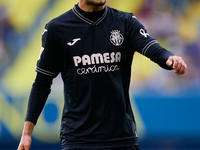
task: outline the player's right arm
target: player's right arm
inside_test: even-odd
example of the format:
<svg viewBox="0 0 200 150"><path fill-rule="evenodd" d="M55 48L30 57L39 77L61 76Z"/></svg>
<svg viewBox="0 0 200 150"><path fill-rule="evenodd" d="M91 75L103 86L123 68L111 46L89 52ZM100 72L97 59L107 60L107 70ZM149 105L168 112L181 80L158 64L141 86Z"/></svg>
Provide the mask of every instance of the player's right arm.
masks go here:
<svg viewBox="0 0 200 150"><path fill-rule="evenodd" d="M35 125L37 124L37 121L43 109L49 94L50 94L52 82L54 77L56 77L60 70L61 63L60 58L61 54L59 53L57 41L54 34L54 24L49 24L51 25L46 25L45 28L42 38L42 50L38 61L36 70L37 74L35 81L32 86L31 92L29 98L26 116L24 127L20 143L18 149L19 150L29 150L29 149L31 145L31 135Z"/></svg>
<svg viewBox="0 0 200 150"><path fill-rule="evenodd" d="M21 140L20 142L17 150L29 150L31 145L32 139L31 140L31 135L33 131L35 124L31 122L27 121L24 123L24 128L22 134Z"/></svg>
<svg viewBox="0 0 200 150"><path fill-rule="evenodd" d="M36 124L39 116L44 106L48 96L50 92L50 87L52 83L53 78L48 76L41 73L37 73L37 76L33 85L31 91L29 98L28 106L27 111L25 122L22 134L21 140L18 147L18 150L29 150L29 149L31 145L31 135Z"/></svg>

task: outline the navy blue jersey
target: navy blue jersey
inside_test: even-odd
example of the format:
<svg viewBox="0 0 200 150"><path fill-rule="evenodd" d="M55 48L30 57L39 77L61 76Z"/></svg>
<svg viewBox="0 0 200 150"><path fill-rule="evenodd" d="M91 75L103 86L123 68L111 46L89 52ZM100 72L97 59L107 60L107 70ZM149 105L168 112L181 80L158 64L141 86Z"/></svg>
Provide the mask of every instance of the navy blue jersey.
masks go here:
<svg viewBox="0 0 200 150"><path fill-rule="evenodd" d="M90 20L78 11L77 6L58 17L50 21L46 26L43 34L42 43L42 49L40 57L37 64L37 72L53 77L55 77L61 72L63 83L64 81L64 91L65 101L62 118L61 131L61 143L63 148L96 148L117 147L128 146L136 144L138 139L136 132L136 126L130 103L129 94L129 86L130 82L132 58L136 51L156 61L157 55L160 50L160 46L155 39L151 37L141 23L132 14L119 11L106 6L103 14L95 21Z"/></svg>

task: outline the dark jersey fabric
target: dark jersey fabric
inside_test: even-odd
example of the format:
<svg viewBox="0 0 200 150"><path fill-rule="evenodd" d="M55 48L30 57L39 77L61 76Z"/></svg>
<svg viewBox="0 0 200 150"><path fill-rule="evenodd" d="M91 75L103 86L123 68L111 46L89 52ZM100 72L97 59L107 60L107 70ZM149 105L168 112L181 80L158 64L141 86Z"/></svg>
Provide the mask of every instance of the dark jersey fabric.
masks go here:
<svg viewBox="0 0 200 150"><path fill-rule="evenodd" d="M36 124L39 115L50 91L51 80L61 72L62 79L64 83L64 92L65 102L63 110L61 129L61 142L62 148L103 148L128 146L137 144L138 138L136 132L136 126L130 103L129 94L129 89L132 59L136 51L144 55L165 69L170 69L165 64L168 57L174 55L160 46L156 40L149 35L143 25L132 14L119 11L106 6L103 12L97 13L98 18L87 16L91 14L81 11L77 5L73 9L50 21L46 26L43 34L42 43L42 49L40 57L38 61L36 70L38 75L32 89L26 119L26 121L30 121ZM41 79L48 76L45 82ZM42 92L44 90L46 94Z"/></svg>

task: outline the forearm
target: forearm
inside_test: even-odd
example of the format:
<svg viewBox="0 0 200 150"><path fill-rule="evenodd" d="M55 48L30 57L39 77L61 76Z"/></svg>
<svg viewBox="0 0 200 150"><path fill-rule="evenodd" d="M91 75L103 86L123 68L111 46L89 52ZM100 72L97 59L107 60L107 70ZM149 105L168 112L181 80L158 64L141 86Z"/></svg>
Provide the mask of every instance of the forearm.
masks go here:
<svg viewBox="0 0 200 150"><path fill-rule="evenodd" d="M155 55L155 59L153 61L156 63L161 67L168 70L172 70L173 68L168 66L166 63L167 61L170 56L174 56L174 54L169 51L168 51L164 49L162 49L157 55L156 57Z"/></svg>
<svg viewBox="0 0 200 150"><path fill-rule="evenodd" d="M175 55L171 52L167 50L162 47L157 43L158 44L155 44L149 48L146 54L146 56L150 58L152 61L156 63L161 67L168 70L172 70L174 68L172 68L168 66L167 66L166 62L170 56L174 56Z"/></svg>
<svg viewBox="0 0 200 150"><path fill-rule="evenodd" d="M43 108L48 96L50 92L50 87L52 83L53 78L40 73L38 73L34 83L32 87L31 92L29 99L28 107L26 117L22 134L21 140L18 147L18 150L29 150L29 149L31 145L31 141L32 141L31 137L34 127L36 124L38 118Z"/></svg>
<svg viewBox="0 0 200 150"><path fill-rule="evenodd" d="M53 78L50 77L40 73L38 73L35 81L32 87L29 99L27 111L26 117L25 121L29 121L35 124L36 125L38 118L44 106L50 92L50 87L52 83Z"/></svg>

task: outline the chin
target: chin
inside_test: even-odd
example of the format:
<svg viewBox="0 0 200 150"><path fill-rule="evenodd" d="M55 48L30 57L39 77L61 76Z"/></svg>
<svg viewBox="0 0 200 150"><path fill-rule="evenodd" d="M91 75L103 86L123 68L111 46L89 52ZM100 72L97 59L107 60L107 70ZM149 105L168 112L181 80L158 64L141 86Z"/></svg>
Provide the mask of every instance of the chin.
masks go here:
<svg viewBox="0 0 200 150"><path fill-rule="evenodd" d="M101 6L105 5L106 1L107 0L88 0L88 4L90 4L96 6Z"/></svg>

